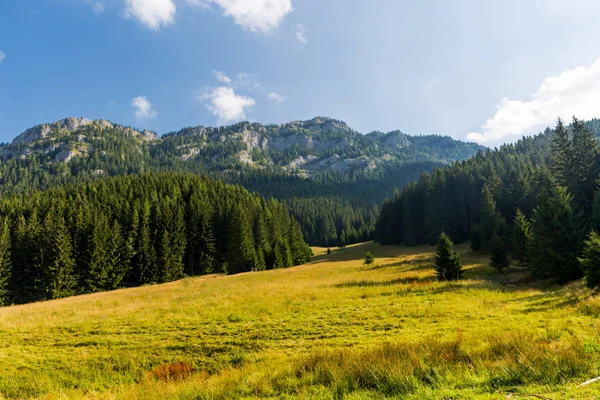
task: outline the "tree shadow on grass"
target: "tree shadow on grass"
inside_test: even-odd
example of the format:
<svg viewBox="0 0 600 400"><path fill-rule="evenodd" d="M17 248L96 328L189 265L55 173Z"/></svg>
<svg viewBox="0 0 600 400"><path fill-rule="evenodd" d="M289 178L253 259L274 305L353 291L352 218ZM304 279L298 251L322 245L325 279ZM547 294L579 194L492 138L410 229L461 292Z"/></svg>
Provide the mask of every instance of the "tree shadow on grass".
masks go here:
<svg viewBox="0 0 600 400"><path fill-rule="evenodd" d="M404 285L413 283L428 282L435 282L435 280L428 277L407 277L403 278L395 279L387 281L373 281L365 280L355 281L351 281L339 283L333 286L339 288L360 287L382 287L400 285Z"/></svg>

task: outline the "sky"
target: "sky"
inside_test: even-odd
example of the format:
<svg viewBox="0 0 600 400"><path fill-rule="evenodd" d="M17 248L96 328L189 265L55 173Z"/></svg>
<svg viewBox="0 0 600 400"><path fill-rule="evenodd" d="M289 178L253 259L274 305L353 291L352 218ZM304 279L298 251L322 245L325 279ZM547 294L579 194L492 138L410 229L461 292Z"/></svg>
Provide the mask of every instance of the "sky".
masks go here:
<svg viewBox="0 0 600 400"><path fill-rule="evenodd" d="M0 2L0 141L9 141L28 127L73 116L108 120L124 125L153 130L161 134L195 125L218 126L245 120L267 123L281 123L324 116L340 119L359 132L402 130L410 134L441 134L494 147L541 131L560 117L567 120L574 115L585 120L600 116L600 24L596 23L600 8L598 0L505 0L501 1L459 0L190 0L20 0Z"/></svg>

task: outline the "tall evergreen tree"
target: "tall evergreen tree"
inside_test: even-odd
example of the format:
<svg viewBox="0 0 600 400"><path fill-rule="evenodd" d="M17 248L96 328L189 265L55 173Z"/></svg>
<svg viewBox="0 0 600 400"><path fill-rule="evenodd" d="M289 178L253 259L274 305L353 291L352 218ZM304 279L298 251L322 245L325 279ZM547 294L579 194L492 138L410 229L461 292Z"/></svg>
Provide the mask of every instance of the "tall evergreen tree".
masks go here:
<svg viewBox="0 0 600 400"><path fill-rule="evenodd" d="M528 265L529 259L529 244L531 240L531 225L520 209L518 209L513 222L512 233L512 257L522 265Z"/></svg>
<svg viewBox="0 0 600 400"><path fill-rule="evenodd" d="M44 223L39 256L37 262L37 266L42 272L42 282L45 289L45 299L56 299L69 296L76 294L77 277L75 271L76 265L73 252L70 235L65 224L64 218L55 210L51 210L48 214Z"/></svg>
<svg viewBox="0 0 600 400"><path fill-rule="evenodd" d="M496 231L501 220L501 218L498 212L497 205L491 188L487 184L482 187L479 217L479 230L481 237L481 243L483 249L489 250L493 236Z"/></svg>
<svg viewBox="0 0 600 400"><path fill-rule="evenodd" d="M573 172L573 180L568 184L569 191L573 194L575 203L580 206L585 215L591 216L593 205L594 196L597 186L597 180L600 174L599 165L599 159L600 153L597 140L594 136L591 130L587 128L584 122L574 117L572 124L573 133L571 146L572 154L570 161L570 168Z"/></svg>
<svg viewBox="0 0 600 400"><path fill-rule="evenodd" d="M10 245L11 247L10 229L9 220L3 219L0 223L0 307L9 304L11 298L10 289L10 282L12 270Z"/></svg>
<svg viewBox="0 0 600 400"><path fill-rule="evenodd" d="M505 240L500 234L496 233L492 238L491 247L491 255L490 266L497 270L499 273L503 273L505 269L510 266L510 261Z"/></svg>
<svg viewBox="0 0 600 400"><path fill-rule="evenodd" d="M583 251L583 255L579 260L582 266L586 280L586 284L589 288L594 289L600 288L600 236L596 231L592 231L585 242L585 246Z"/></svg>
<svg viewBox="0 0 600 400"><path fill-rule="evenodd" d="M553 189L552 194L544 193L540 196L540 201L534 211L531 223L531 239L529 249L530 268L533 275L538 278L549 278L561 283L582 277L582 271L577 259L582 249L584 234L580 217L572 210L572 197L564 187L557 187Z"/></svg>
<svg viewBox="0 0 600 400"><path fill-rule="evenodd" d="M227 256L227 272L233 274L244 272L249 272L254 267L256 255L254 246L254 242L252 234L252 227L248 216L241 208L237 208L234 212L230 225L230 229L229 242Z"/></svg>

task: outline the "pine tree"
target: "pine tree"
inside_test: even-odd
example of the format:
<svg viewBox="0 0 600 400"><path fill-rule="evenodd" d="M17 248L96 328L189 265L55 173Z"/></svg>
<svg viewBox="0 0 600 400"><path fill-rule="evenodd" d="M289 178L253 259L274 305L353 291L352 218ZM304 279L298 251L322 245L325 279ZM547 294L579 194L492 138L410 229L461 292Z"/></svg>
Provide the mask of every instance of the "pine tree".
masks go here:
<svg viewBox="0 0 600 400"><path fill-rule="evenodd" d="M449 236L442 232L439 237L435 259L435 268L438 278L442 280L452 281L461 279L463 274L462 265L458 253L454 251L454 245Z"/></svg>
<svg viewBox="0 0 600 400"><path fill-rule="evenodd" d="M372 265L375 261L375 259L371 252L370 251L366 251L363 263L366 266Z"/></svg>
<svg viewBox="0 0 600 400"><path fill-rule="evenodd" d="M11 269L11 253L10 248L11 244L10 229L9 221L4 218L0 224L0 307L9 304L11 297L10 289Z"/></svg>
<svg viewBox="0 0 600 400"><path fill-rule="evenodd" d="M518 209L513 222L512 235L512 257L522 265L528 265L529 259L528 257L529 253L529 244L531 240L531 225L520 209Z"/></svg>
<svg viewBox="0 0 600 400"><path fill-rule="evenodd" d="M529 249L530 270L536 278L547 278L552 279L560 283L564 283L582 276L581 267L577 260L582 247L584 233L582 221L572 208L572 197L564 187L555 187L551 195L542 192L539 203L534 211L531 223L531 239Z"/></svg>
<svg viewBox="0 0 600 400"><path fill-rule="evenodd" d="M579 260L583 269L586 282L586 285L591 289L596 289L600 288L600 236L596 231L592 231L585 242L585 246L583 251L583 255Z"/></svg>

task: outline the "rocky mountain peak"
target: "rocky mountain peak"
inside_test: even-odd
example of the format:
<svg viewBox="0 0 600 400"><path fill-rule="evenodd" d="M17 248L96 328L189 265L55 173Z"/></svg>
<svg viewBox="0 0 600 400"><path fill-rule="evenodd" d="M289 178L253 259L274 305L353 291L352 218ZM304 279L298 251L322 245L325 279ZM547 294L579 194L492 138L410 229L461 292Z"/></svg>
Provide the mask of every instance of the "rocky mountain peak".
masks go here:
<svg viewBox="0 0 600 400"><path fill-rule="evenodd" d="M120 126L103 119L99 120L92 120L84 117L78 118L70 117L51 123L41 124L26 130L18 136L12 142L12 146L27 146L39 141L47 139L52 139L54 135L65 131L69 133L73 133L81 131L82 129L91 125L95 125L102 129L112 129ZM155 133L145 130L140 132L132 128L122 128L126 134L138 137L142 140L147 141L157 140L157 137Z"/></svg>

